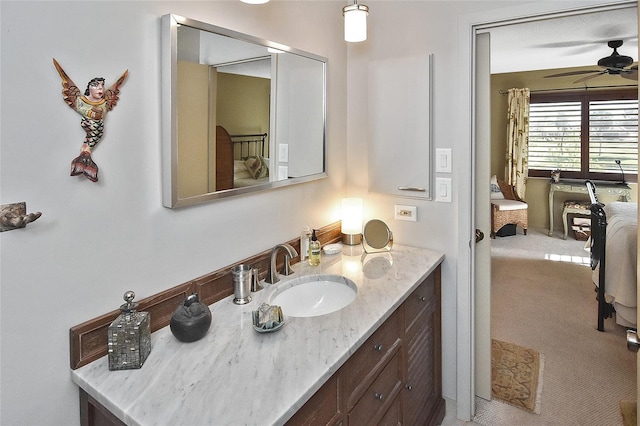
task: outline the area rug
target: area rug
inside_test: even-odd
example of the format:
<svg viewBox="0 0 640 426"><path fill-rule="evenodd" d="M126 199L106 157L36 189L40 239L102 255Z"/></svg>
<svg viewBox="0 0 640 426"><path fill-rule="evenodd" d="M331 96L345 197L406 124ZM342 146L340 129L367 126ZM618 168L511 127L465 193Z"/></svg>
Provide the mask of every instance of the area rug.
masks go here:
<svg viewBox="0 0 640 426"><path fill-rule="evenodd" d="M636 401L631 401L625 400L620 402L620 409L623 421L624 426L637 426L637 405Z"/></svg>
<svg viewBox="0 0 640 426"><path fill-rule="evenodd" d="M532 413L536 413L536 405L540 368L540 355L537 351L514 344L492 339L492 357L491 361L492 379L492 397Z"/></svg>

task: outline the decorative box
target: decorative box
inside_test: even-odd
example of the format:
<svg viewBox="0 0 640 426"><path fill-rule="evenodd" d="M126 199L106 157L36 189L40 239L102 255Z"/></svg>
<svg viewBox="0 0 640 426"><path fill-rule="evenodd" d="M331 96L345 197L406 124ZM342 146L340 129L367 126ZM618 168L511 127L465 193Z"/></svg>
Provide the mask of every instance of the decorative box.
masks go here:
<svg viewBox="0 0 640 426"><path fill-rule="evenodd" d="M108 354L109 370L115 370L136 369L141 368L148 356L151 350L150 327L150 316L148 312L136 312L137 302L132 302L136 294L132 291L127 291L123 297L126 303L120 306L121 313L111 324L108 328Z"/></svg>

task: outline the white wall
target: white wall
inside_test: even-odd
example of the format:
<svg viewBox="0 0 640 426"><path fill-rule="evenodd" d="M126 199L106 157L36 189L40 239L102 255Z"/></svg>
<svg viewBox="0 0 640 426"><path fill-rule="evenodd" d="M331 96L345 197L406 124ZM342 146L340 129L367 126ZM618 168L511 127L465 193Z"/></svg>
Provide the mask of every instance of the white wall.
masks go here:
<svg viewBox="0 0 640 426"><path fill-rule="evenodd" d="M0 234L1 271L0 296L1 388L0 425L74 425L79 419L77 387L70 380L68 330L72 326L112 310L121 305L123 292L132 288L140 299L230 264L297 236L305 223L316 228L339 220L340 199L346 194L346 46L342 39L342 18L338 5L324 2L275 2L255 7L235 1L211 2L70 1L59 2L1 1L0 5L2 46L0 91L1 111L0 205L25 200L29 211L42 211L44 216L24 229ZM162 207L160 157L160 16L172 12L302 49L329 58L328 101L329 179L176 211ZM62 101L61 81L51 61L54 56L82 90L93 76L105 76L109 85L127 68L130 74L122 88L119 104L107 116L104 137L92 155L100 168L98 183L69 175L70 161L78 155L84 136L79 116Z"/></svg>

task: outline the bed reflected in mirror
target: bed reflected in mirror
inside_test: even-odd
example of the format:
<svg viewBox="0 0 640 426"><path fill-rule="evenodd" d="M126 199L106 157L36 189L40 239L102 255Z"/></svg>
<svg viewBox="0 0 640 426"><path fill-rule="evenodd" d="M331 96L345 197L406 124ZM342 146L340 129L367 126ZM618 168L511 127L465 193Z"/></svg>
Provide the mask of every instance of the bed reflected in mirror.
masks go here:
<svg viewBox="0 0 640 426"><path fill-rule="evenodd" d="M326 177L325 102L326 59L297 49L174 15L166 15L163 19L163 97L172 101L163 105L163 204L172 209L240 194L293 184Z"/></svg>

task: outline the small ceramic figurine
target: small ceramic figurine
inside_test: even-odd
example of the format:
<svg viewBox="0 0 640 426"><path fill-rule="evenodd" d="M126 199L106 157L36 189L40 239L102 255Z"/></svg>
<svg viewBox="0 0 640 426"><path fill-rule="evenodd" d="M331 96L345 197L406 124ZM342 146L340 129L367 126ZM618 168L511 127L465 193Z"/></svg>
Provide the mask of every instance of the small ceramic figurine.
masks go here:
<svg viewBox="0 0 640 426"><path fill-rule="evenodd" d="M184 302L174 312L170 321L170 329L173 335L179 340L185 342L193 342L198 340L205 336L211 324L212 319L212 315L208 306L200 302L197 294L192 294L186 298Z"/></svg>
<svg viewBox="0 0 640 426"><path fill-rule="evenodd" d="M82 116L81 126L85 130L86 134L81 150L80 155L73 160L71 166L71 176L82 175L95 183L98 179L98 168L91 156L92 150L102 137L104 129L104 120L107 112L114 108L119 98L119 90L128 74L127 69L115 83L105 90L105 79L100 77L93 78L88 84L83 96L79 89L54 58L53 62L62 80L62 92L64 101L73 109Z"/></svg>
<svg viewBox="0 0 640 426"><path fill-rule="evenodd" d="M26 203L22 202L20 203L9 204L0 206L0 232L19 228L23 228L29 223L33 222L39 218L42 214L41 212L37 212L26 214Z"/></svg>

